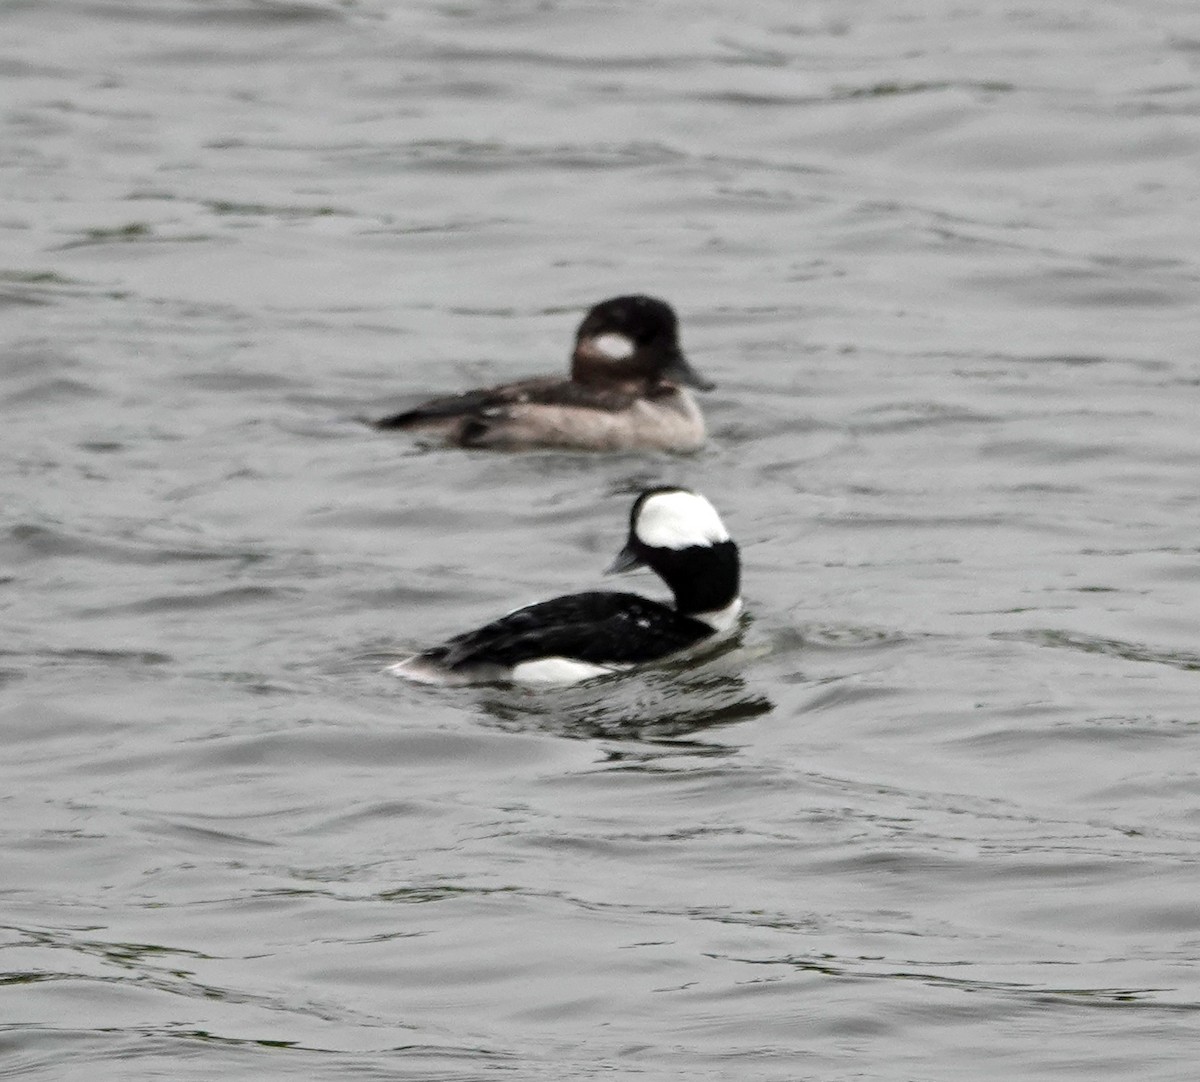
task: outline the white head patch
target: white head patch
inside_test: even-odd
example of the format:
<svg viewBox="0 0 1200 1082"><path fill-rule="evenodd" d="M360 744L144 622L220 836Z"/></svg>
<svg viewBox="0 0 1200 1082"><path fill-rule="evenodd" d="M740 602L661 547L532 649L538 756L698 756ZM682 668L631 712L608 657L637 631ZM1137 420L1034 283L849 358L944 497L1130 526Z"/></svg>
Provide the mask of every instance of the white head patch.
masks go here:
<svg viewBox="0 0 1200 1082"><path fill-rule="evenodd" d="M609 332L597 336L590 339L590 345L597 353L613 361L625 360L633 355L636 348L634 343L628 336L615 332Z"/></svg>
<svg viewBox="0 0 1200 1082"><path fill-rule="evenodd" d="M714 508L704 496L686 491L672 491L651 496L643 503L636 520L634 531L639 540L653 548L681 549L692 546L709 545L729 540L729 535Z"/></svg>

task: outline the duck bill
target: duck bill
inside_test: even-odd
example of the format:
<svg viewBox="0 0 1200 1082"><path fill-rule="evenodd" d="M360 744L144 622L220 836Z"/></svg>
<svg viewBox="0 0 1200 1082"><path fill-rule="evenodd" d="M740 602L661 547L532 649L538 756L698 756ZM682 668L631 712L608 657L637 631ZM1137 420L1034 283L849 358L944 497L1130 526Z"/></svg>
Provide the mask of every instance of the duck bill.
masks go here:
<svg viewBox="0 0 1200 1082"><path fill-rule="evenodd" d="M643 560L634 552L630 546L626 545L616 557L610 566L605 570L604 574L613 575L625 573L645 566Z"/></svg>
<svg viewBox="0 0 1200 1082"><path fill-rule="evenodd" d="M663 372L664 376L673 382L689 386L702 391L714 390L715 384L702 376L695 370L682 352L677 351Z"/></svg>

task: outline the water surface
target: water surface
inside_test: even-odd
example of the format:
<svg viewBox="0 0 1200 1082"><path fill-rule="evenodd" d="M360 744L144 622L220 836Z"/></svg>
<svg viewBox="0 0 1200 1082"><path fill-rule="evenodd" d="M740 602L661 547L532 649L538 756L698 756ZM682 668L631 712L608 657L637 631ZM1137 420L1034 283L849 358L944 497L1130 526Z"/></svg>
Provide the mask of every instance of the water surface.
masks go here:
<svg viewBox="0 0 1200 1082"><path fill-rule="evenodd" d="M1200 1050L1200 797L1197 290L1200 21L1183 2L915 3L313 3L83 1L7 4L0 14L0 417L0 735L0 1045L8 1078L592 1078L791 1080L1193 1079ZM594 585L619 545L633 492L663 481L701 488L743 545L749 621L738 647L707 662L546 692L408 687L380 672L387 659L526 602ZM576 321L596 299L639 289L676 304L690 357L720 387L704 399L713 439L692 457L461 454L372 433L357 420L428 392L562 368Z"/></svg>

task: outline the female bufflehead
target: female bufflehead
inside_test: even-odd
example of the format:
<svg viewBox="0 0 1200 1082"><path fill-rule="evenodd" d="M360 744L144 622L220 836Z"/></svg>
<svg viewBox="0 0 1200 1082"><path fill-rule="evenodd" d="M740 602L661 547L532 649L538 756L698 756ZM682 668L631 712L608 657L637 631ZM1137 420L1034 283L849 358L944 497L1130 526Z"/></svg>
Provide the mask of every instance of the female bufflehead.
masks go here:
<svg viewBox="0 0 1200 1082"><path fill-rule="evenodd" d="M635 594L597 591L566 595L517 610L475 631L467 632L390 667L390 671L417 682L459 684L499 681L526 683L569 683L679 654L720 638L734 627L741 610L739 553L712 505L703 496L682 488L654 488L642 493L632 507L628 540L607 573L616 573L647 565L663 579L674 595L674 607Z"/></svg>
<svg viewBox="0 0 1200 1082"><path fill-rule="evenodd" d="M690 366L679 345L677 317L668 303L646 296L636 295L612 298L594 306L577 329L570 380L540 377L436 399L373 423L376 428L427 432L461 447L513 450L548 448L609 451L640 449L691 451L702 445L706 434L701 412L683 384L707 391L713 387Z"/></svg>

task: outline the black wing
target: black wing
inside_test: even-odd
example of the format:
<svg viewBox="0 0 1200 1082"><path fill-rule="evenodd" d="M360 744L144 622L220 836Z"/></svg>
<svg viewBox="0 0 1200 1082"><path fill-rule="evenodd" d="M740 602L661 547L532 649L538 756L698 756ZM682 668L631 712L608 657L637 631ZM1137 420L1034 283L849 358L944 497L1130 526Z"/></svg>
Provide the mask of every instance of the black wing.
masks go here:
<svg viewBox="0 0 1200 1082"><path fill-rule="evenodd" d="M597 664L627 664L653 660L684 650L712 632L706 625L681 615L669 607L634 594L593 592L565 596L515 611L475 631L455 637L428 655L452 669L483 665L511 666L545 657L557 656Z"/></svg>
<svg viewBox="0 0 1200 1082"><path fill-rule="evenodd" d="M373 422L375 428L386 429L418 427L424 424L457 419L477 418L484 421L489 415L502 416L508 407L526 404L582 407L617 412L628 407L634 399L633 394L617 390L605 390L576 382L552 379L529 379L491 388L475 390L431 400L413 408Z"/></svg>

